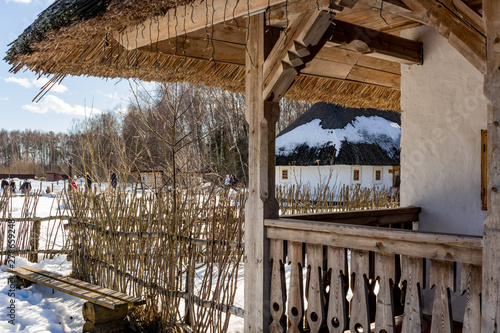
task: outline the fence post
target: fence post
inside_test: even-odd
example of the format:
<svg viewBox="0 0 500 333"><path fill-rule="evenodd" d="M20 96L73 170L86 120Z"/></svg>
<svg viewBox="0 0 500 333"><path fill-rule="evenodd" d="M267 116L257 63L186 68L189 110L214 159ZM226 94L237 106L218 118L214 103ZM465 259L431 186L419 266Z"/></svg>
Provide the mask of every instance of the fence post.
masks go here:
<svg viewBox="0 0 500 333"><path fill-rule="evenodd" d="M188 295L188 299L186 300L185 315L185 324L186 324L192 327L196 322L194 316L194 305L193 301L194 291L194 279L195 275L194 260L193 256L195 255L196 251L196 245L191 244L195 249L195 251L189 251L190 254L188 266L186 273L186 288L185 290Z"/></svg>
<svg viewBox="0 0 500 333"><path fill-rule="evenodd" d="M27 259L31 262L38 262L38 256L39 244L41 225L41 221L36 219L33 223L32 229L30 235L30 249L31 251Z"/></svg>

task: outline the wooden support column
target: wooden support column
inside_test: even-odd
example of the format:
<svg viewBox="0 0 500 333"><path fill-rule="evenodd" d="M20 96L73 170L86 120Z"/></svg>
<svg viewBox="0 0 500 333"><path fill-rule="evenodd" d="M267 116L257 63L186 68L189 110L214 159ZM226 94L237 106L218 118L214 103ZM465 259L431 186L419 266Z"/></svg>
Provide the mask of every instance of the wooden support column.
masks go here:
<svg viewBox="0 0 500 333"><path fill-rule="evenodd" d="M482 291L482 333L498 332L500 328L500 0L483 0L483 15L486 25L487 52L486 63L486 73L484 83L484 92L488 102L488 142L487 146L488 158L488 185L487 189L488 205L488 212L484 221Z"/></svg>
<svg viewBox="0 0 500 333"><path fill-rule="evenodd" d="M279 104L275 102L265 102L263 98L263 66L266 54L265 32L264 25L264 14L257 14L249 17L248 44L246 58L246 118L249 125L249 197L246 204L245 213L245 253L246 257L245 266L245 332L269 332L270 316L270 289L271 267L269 263L269 243L264 225L264 218L278 218L278 206L275 196L275 125L279 115Z"/></svg>

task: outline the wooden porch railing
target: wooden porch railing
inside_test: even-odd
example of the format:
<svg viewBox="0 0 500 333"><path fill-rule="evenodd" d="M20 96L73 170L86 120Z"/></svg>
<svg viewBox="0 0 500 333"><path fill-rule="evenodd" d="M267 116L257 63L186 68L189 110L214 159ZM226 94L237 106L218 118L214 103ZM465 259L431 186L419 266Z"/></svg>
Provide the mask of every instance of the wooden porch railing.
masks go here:
<svg viewBox="0 0 500 333"><path fill-rule="evenodd" d="M480 301L481 285L482 237L465 236L363 226L283 218L266 220L267 236L270 241L270 258L272 269L270 292L271 332L346 332L374 332L378 333L415 332L454 332L454 320L462 324L455 324L455 331L470 332L479 332L481 324ZM451 296L452 292L467 293L464 318L453 318ZM435 290L431 317L423 316L422 292L424 288ZM461 273L461 283L457 287L455 276L459 269ZM304 282L303 268L308 268Z"/></svg>

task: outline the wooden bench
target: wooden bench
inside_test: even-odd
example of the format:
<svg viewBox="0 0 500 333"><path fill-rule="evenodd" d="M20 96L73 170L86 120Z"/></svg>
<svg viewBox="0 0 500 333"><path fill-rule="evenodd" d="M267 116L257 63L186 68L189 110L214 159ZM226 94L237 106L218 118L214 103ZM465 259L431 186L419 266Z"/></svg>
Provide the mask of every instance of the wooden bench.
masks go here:
<svg viewBox="0 0 500 333"><path fill-rule="evenodd" d="M32 283L36 283L85 300L82 311L85 322L82 332L104 332L108 333L119 332L126 332L128 323L124 320L130 307L137 306L145 304L145 300L130 296L126 294L92 284L66 276L64 276L29 266L24 266L6 270L8 272L14 274L19 277L18 286L27 286Z"/></svg>

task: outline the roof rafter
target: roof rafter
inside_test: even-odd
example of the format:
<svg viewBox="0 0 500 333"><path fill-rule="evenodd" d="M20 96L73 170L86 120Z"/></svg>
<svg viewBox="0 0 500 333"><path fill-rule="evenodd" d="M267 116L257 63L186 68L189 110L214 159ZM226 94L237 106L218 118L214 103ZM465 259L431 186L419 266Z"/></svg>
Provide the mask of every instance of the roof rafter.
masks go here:
<svg viewBox="0 0 500 333"><path fill-rule="evenodd" d="M256 0L250 1L232 0L213 2L196 0L193 4L170 9L165 15L152 18L147 20L140 24L129 27L118 33L114 34L114 38L118 40L127 50L132 50L164 40L179 36L217 24L244 16L249 16L266 10L273 6L287 2L287 5L294 6L302 5L302 8L315 9L327 8L332 4L340 4L349 0L303 0Z"/></svg>
<svg viewBox="0 0 500 333"><path fill-rule="evenodd" d="M485 73L486 67L485 63L486 59L486 37L474 28L463 18L457 13L452 11L441 3L434 0L402 0L419 18L419 22L430 26L436 29L443 37L447 38L450 44L459 52L474 66L482 73Z"/></svg>
<svg viewBox="0 0 500 333"><path fill-rule="evenodd" d="M372 84L396 89L400 89L400 78L399 63L421 63L421 55L422 43L365 28L340 21L334 19L335 25L330 25L318 43L325 46L318 50L307 48L299 43L294 43L293 48L282 53L284 62L289 69L304 74L316 77L330 78ZM186 58L207 60L243 66L245 62L245 41L246 31L244 27L231 26L226 24L217 24L208 35L197 32L139 48L141 52L167 54ZM292 33L289 29L286 34L288 42L292 42ZM276 44L282 48L286 38L284 32L281 42ZM312 60L308 55L312 50L318 53ZM278 53L278 47L275 51L276 57Z"/></svg>

